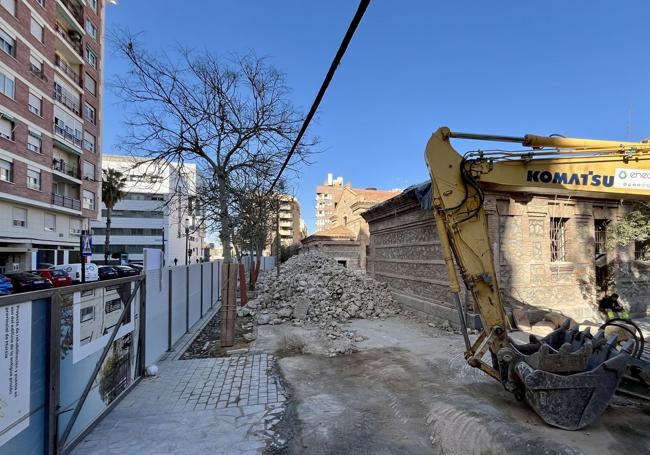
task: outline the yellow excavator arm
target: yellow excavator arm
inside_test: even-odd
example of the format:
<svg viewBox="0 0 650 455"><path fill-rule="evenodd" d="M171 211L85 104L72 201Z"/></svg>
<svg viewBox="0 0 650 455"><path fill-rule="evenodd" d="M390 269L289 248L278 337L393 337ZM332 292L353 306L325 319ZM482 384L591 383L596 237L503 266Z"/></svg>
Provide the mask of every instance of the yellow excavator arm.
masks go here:
<svg viewBox="0 0 650 455"><path fill-rule="evenodd" d="M433 209L453 297L458 311L467 349L466 356L469 363L506 384L505 370L496 357L501 355L511 358L513 344L507 334L507 323L498 285L484 206L484 189L503 190L511 192L529 192L603 197L618 199L650 199L650 143L607 141L529 135L518 137L455 133L443 126L434 133L427 144L425 157L431 178ZM470 344L459 296L460 291L459 276L473 297L483 325L483 330L477 340ZM450 144L451 138L518 143L526 148L518 151L496 150L471 151L462 156ZM570 363L577 357L575 352L572 357L568 356L549 357L550 361ZM483 360L488 351L492 356L491 364ZM571 429L574 424L558 425Z"/></svg>

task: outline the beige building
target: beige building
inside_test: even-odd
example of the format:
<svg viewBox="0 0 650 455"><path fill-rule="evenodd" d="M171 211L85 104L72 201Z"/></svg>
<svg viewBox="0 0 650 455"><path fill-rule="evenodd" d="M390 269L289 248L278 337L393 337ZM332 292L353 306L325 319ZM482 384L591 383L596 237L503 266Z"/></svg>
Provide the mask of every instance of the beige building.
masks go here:
<svg viewBox="0 0 650 455"><path fill-rule="evenodd" d="M303 240L304 252L317 250L335 258L347 267L359 269L366 269L366 251L369 240L368 224L361 215L375 205L400 194L401 190L393 190L385 191L374 188L353 188L349 182L342 187L342 178L333 180L330 173L327 181L332 185L322 185L317 188L317 231ZM327 223L321 222L327 214Z"/></svg>
<svg viewBox="0 0 650 455"><path fill-rule="evenodd" d="M282 195L280 201L279 224L279 231L282 246L299 245L303 237L302 236L300 212L300 205L298 201L294 196L288 195ZM265 254L270 254L274 253L273 248L276 236L276 224L275 213L270 224L271 230L267 249L265 250Z"/></svg>
<svg viewBox="0 0 650 455"><path fill-rule="evenodd" d="M331 223L330 218L334 210L335 203L338 199L343 189L343 177L339 176L335 180L332 173L329 173L326 181L321 185L317 186L316 191L316 231L320 231L325 230L333 226Z"/></svg>
<svg viewBox="0 0 650 455"><path fill-rule="evenodd" d="M352 188L348 182L342 190L338 198L335 202L330 218L330 225L335 228L340 226L348 228L354 236L354 239L366 244L369 237L368 224L361 215L373 206L377 204L400 194L402 190L392 190L386 191L369 188L362 189L358 188Z"/></svg>
<svg viewBox="0 0 650 455"><path fill-rule="evenodd" d="M301 241L309 235L307 226L303 219L301 217L300 222L300 229Z"/></svg>

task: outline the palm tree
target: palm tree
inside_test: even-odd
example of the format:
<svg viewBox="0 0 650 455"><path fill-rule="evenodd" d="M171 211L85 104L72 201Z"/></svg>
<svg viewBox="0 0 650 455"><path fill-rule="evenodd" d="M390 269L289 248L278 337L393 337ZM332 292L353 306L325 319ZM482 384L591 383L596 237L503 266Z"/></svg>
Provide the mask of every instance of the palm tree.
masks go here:
<svg viewBox="0 0 650 455"><path fill-rule="evenodd" d="M102 201L105 206L107 211L106 222L106 230L104 250L104 264L108 263L112 214L113 208L124 196L124 189L126 181L126 177L120 172L114 169L103 169L102 172L103 176L102 183Z"/></svg>

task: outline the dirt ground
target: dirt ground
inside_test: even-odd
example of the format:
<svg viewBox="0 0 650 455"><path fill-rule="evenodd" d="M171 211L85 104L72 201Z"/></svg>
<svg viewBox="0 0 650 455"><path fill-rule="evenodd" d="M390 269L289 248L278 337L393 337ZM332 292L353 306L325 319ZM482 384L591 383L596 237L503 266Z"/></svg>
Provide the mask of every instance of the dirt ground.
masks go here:
<svg viewBox="0 0 650 455"><path fill-rule="evenodd" d="M571 454L650 453L650 405L617 397L597 423L580 431L570 432L549 427L523 403L518 402L495 381L466 365L462 355L463 347L462 338L416 321L398 317L380 321L356 320L348 325L368 339L359 344L360 352L332 358L319 354L317 331L285 325L259 327L256 349L282 353L279 367L290 396L287 412L276 430L285 444L268 452L287 454L501 454Z"/></svg>
<svg viewBox="0 0 650 455"><path fill-rule="evenodd" d="M223 349L220 345L221 321L221 312L217 311L211 321L207 323L201 332L195 339L190 346L181 357L181 360L203 358L225 357L229 355L227 351L248 348L250 343L243 338L243 334L252 331L249 329L247 330L242 327L248 325L252 322L252 317L237 317L236 320L234 345Z"/></svg>

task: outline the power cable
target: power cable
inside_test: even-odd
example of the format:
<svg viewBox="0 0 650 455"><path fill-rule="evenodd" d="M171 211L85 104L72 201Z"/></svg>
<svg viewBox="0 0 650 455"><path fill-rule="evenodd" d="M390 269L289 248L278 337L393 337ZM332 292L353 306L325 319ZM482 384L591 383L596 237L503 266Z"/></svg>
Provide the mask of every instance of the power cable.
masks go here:
<svg viewBox="0 0 650 455"><path fill-rule="evenodd" d="M328 71L317 95L289 152L279 172L267 193L270 194L284 171L307 129L310 122L315 114L324 95L333 77L362 18L371 0L361 0L357 10L352 20Z"/></svg>

